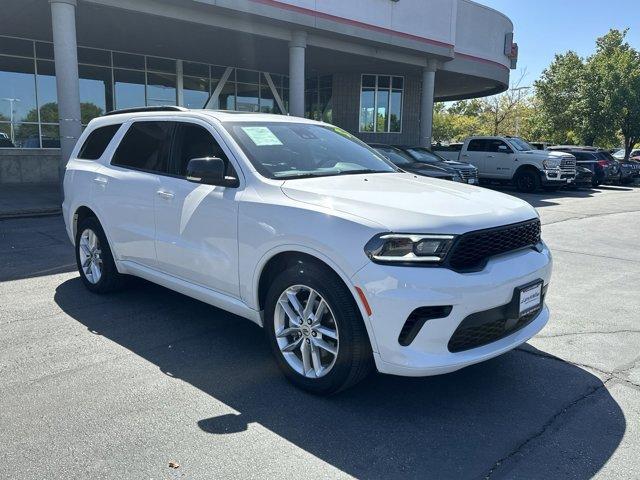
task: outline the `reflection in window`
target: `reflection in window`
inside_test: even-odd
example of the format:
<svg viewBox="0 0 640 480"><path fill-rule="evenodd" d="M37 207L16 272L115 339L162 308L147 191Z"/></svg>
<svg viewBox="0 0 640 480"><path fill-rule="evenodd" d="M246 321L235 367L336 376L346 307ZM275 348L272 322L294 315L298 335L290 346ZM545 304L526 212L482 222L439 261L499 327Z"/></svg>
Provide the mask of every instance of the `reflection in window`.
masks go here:
<svg viewBox="0 0 640 480"><path fill-rule="evenodd" d="M41 136L42 148L60 148L60 140L59 125L41 125Z"/></svg>
<svg viewBox="0 0 640 480"><path fill-rule="evenodd" d="M38 101L40 113L40 121L44 123L58 123L57 91L55 75L55 66L53 61L37 60L37 87ZM29 116L28 121L38 122L37 112L33 111Z"/></svg>
<svg viewBox="0 0 640 480"><path fill-rule="evenodd" d="M185 107L190 108L202 108L207 100L209 95L209 83L208 78L202 77L200 78L184 76L183 81L183 102Z"/></svg>
<svg viewBox="0 0 640 480"><path fill-rule="evenodd" d="M306 118L332 123L332 87L333 79L331 75L309 77L305 83L306 88L305 93L305 105L306 109L305 114Z"/></svg>
<svg viewBox="0 0 640 480"><path fill-rule="evenodd" d="M176 105L176 75L161 73L153 73L149 72L147 75L147 105L153 106L168 105Z"/></svg>
<svg viewBox="0 0 640 480"><path fill-rule="evenodd" d="M137 107L145 105L145 72L115 69L113 71L114 78L115 108L118 109Z"/></svg>
<svg viewBox="0 0 640 480"><path fill-rule="evenodd" d="M28 59L8 57L0 55L0 122L16 122L25 120L31 111L36 112L35 82L34 67L33 60Z"/></svg>
<svg viewBox="0 0 640 480"><path fill-rule="evenodd" d="M258 112L260 107L259 89L259 85L250 85L238 83L237 86L237 102L236 109L239 111L254 112Z"/></svg>
<svg viewBox="0 0 640 480"><path fill-rule="evenodd" d="M366 132L397 133L401 131L402 117L402 104L404 81L403 77L383 75L363 75L360 100L360 132Z"/></svg>
<svg viewBox="0 0 640 480"><path fill-rule="evenodd" d="M102 115L106 112L112 110L113 106L111 82L111 72L109 68L79 65L80 83L79 81L80 93L82 125L86 125L92 119Z"/></svg>

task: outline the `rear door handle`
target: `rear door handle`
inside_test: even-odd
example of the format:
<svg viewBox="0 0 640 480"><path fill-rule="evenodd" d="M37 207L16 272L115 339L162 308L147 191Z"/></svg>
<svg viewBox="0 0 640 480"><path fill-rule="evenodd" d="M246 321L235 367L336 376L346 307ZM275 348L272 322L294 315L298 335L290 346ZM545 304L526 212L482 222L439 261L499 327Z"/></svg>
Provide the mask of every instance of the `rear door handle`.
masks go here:
<svg viewBox="0 0 640 480"><path fill-rule="evenodd" d="M175 196L176 195L172 192L164 190L159 190L160 191L157 191L158 196L159 196L164 199L169 200L174 198Z"/></svg>
<svg viewBox="0 0 640 480"><path fill-rule="evenodd" d="M93 182L98 184L104 186L108 183L108 179L104 177L95 177L93 180Z"/></svg>
<svg viewBox="0 0 640 480"><path fill-rule="evenodd" d="M495 156L493 155L487 155L487 158L495 158Z"/></svg>

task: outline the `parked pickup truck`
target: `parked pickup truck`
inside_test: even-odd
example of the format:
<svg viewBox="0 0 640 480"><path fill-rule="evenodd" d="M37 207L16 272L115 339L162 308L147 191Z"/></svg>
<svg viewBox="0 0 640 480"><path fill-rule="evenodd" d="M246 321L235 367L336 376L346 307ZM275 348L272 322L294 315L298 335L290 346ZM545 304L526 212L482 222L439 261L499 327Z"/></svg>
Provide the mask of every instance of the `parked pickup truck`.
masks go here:
<svg viewBox="0 0 640 480"><path fill-rule="evenodd" d="M480 180L514 184L521 192L532 192L542 188L552 190L572 183L576 176L576 158L568 153L538 150L523 140L517 137L483 136L474 136L466 139L463 144L458 156L451 155L455 152L442 152L435 148L436 152L444 157L469 163L477 167Z"/></svg>

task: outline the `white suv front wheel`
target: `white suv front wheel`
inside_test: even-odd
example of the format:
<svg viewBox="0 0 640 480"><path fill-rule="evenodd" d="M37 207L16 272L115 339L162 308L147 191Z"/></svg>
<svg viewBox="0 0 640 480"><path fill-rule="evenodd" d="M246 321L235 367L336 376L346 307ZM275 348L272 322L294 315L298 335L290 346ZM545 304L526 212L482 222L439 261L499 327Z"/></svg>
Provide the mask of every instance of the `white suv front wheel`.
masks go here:
<svg viewBox="0 0 640 480"><path fill-rule="evenodd" d="M267 294L265 308L265 331L278 365L288 379L298 386L313 393L327 395L348 388L364 378L371 370L372 361L370 344L359 310L350 292L337 275L328 269L317 264L300 262L286 269L275 278Z"/></svg>

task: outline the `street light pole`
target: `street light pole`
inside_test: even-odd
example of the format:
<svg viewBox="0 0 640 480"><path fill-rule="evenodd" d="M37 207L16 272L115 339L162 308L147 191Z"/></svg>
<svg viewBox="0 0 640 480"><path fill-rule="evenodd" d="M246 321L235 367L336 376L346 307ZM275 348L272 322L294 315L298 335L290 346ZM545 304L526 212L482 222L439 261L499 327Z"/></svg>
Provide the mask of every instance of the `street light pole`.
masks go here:
<svg viewBox="0 0 640 480"><path fill-rule="evenodd" d="M10 105L10 136L11 142L15 144L15 136L13 122L14 124L14 103L19 102L22 100L18 98L12 98L6 97L1 100L8 101Z"/></svg>

